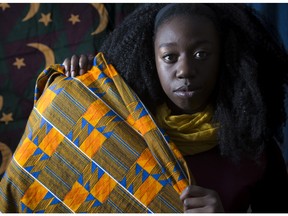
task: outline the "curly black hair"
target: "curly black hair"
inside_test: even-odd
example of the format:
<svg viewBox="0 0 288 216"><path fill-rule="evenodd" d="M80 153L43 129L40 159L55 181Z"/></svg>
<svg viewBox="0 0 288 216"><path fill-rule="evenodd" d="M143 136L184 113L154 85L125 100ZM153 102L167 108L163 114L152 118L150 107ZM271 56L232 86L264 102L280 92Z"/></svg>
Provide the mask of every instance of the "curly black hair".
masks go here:
<svg viewBox="0 0 288 216"><path fill-rule="evenodd" d="M214 11L219 24L218 28L221 38L221 49L222 53L219 79L221 83L215 91L215 108L214 121L220 123L218 138L222 155L235 159L246 158L258 159L267 142L274 137L280 137L279 132L285 123L286 118L284 104L285 91L284 86L287 82L286 72L288 68L287 54L282 44L277 37L267 30L264 23L256 12L245 4L208 3L204 4ZM153 114L156 106L164 102L167 98L161 87L156 69L153 43L155 18L160 9L167 5L160 3L153 4L143 4L125 19L122 24L113 31L104 42L100 50L106 57L109 63L113 64L121 75Z"/></svg>

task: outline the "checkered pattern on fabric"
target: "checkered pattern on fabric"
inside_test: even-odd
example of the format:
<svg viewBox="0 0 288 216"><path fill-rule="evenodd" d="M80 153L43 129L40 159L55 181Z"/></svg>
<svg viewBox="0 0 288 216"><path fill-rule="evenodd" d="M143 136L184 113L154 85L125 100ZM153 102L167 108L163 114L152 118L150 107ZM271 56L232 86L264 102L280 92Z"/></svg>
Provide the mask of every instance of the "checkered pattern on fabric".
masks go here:
<svg viewBox="0 0 288 216"><path fill-rule="evenodd" d="M189 171L182 156L166 135L161 132L142 103L129 87L125 83L112 66L106 63L102 53L98 53L94 60L94 65L90 72L74 79L64 76L63 69L60 65L54 65L42 72L38 79L35 91L35 105L27 124L25 132L10 164L0 184L0 212L37 212L41 213L56 212L111 212L182 212L183 208L179 196L183 189L188 185Z"/></svg>

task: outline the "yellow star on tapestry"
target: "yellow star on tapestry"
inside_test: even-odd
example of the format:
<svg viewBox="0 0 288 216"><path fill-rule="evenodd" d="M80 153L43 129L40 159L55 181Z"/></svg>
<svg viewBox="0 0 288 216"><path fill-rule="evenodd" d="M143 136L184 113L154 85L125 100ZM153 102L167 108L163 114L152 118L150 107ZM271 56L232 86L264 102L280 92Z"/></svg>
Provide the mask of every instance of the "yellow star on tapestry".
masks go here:
<svg viewBox="0 0 288 216"><path fill-rule="evenodd" d="M17 58L16 56L15 60L16 61L12 64L18 68L16 69L21 69L19 68L23 67L27 65L24 63L24 58Z"/></svg>
<svg viewBox="0 0 288 216"><path fill-rule="evenodd" d="M0 3L0 9L1 7L3 12L4 11L8 8L10 8L10 5L7 3Z"/></svg>
<svg viewBox="0 0 288 216"><path fill-rule="evenodd" d="M80 22L79 15L77 15L71 14L71 15L68 21L71 22L72 22L73 25L77 23L78 22Z"/></svg>
<svg viewBox="0 0 288 216"><path fill-rule="evenodd" d="M52 13L45 14L41 13L41 17L38 21L38 22L42 22L46 27L51 21L52 23L51 14Z"/></svg>
<svg viewBox="0 0 288 216"><path fill-rule="evenodd" d="M2 118L0 120L1 122L5 122L6 126L8 123L8 122L13 121L13 117L12 116L13 114L12 113L6 114L3 112L2 114Z"/></svg>

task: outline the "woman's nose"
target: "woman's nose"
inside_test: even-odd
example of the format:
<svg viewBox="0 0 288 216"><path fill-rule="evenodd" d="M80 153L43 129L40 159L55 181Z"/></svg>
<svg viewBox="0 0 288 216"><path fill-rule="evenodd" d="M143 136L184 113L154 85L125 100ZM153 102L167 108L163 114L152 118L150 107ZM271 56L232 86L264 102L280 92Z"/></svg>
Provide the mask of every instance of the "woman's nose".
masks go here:
<svg viewBox="0 0 288 216"><path fill-rule="evenodd" d="M186 59L181 60L183 61L179 61L179 65L177 69L176 76L178 79L189 78L193 78L196 74L196 70L195 66L192 61L190 58L190 60Z"/></svg>

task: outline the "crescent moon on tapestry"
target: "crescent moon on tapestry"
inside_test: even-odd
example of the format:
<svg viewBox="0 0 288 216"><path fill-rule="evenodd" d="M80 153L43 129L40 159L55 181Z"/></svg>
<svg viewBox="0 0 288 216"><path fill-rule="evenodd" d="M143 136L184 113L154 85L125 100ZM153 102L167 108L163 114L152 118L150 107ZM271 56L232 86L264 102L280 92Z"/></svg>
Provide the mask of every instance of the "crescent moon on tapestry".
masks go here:
<svg viewBox="0 0 288 216"><path fill-rule="evenodd" d="M40 3L31 3L30 6L30 8L27 14L22 20L22 22L26 21L30 19L38 12L40 5Z"/></svg>
<svg viewBox="0 0 288 216"><path fill-rule="evenodd" d="M99 24L97 28L94 32L91 33L91 35L93 35L97 34L101 32L107 27L108 21L108 13L104 5L105 4L95 3L91 3L94 8L96 8L99 14L100 18Z"/></svg>
<svg viewBox="0 0 288 216"><path fill-rule="evenodd" d="M30 43L26 45L37 49L41 52L42 52L45 58L46 65L44 66L46 67L50 66L50 65L55 63L55 58L53 50L46 45L45 44L37 43Z"/></svg>
<svg viewBox="0 0 288 216"><path fill-rule="evenodd" d="M2 95L0 95L0 111L2 109L4 102L3 103L4 100Z"/></svg>
<svg viewBox="0 0 288 216"><path fill-rule="evenodd" d="M10 148L5 144L1 142L0 143L0 151L2 155L2 163L0 163L1 164L0 169L0 175L4 173L12 157L12 152Z"/></svg>

